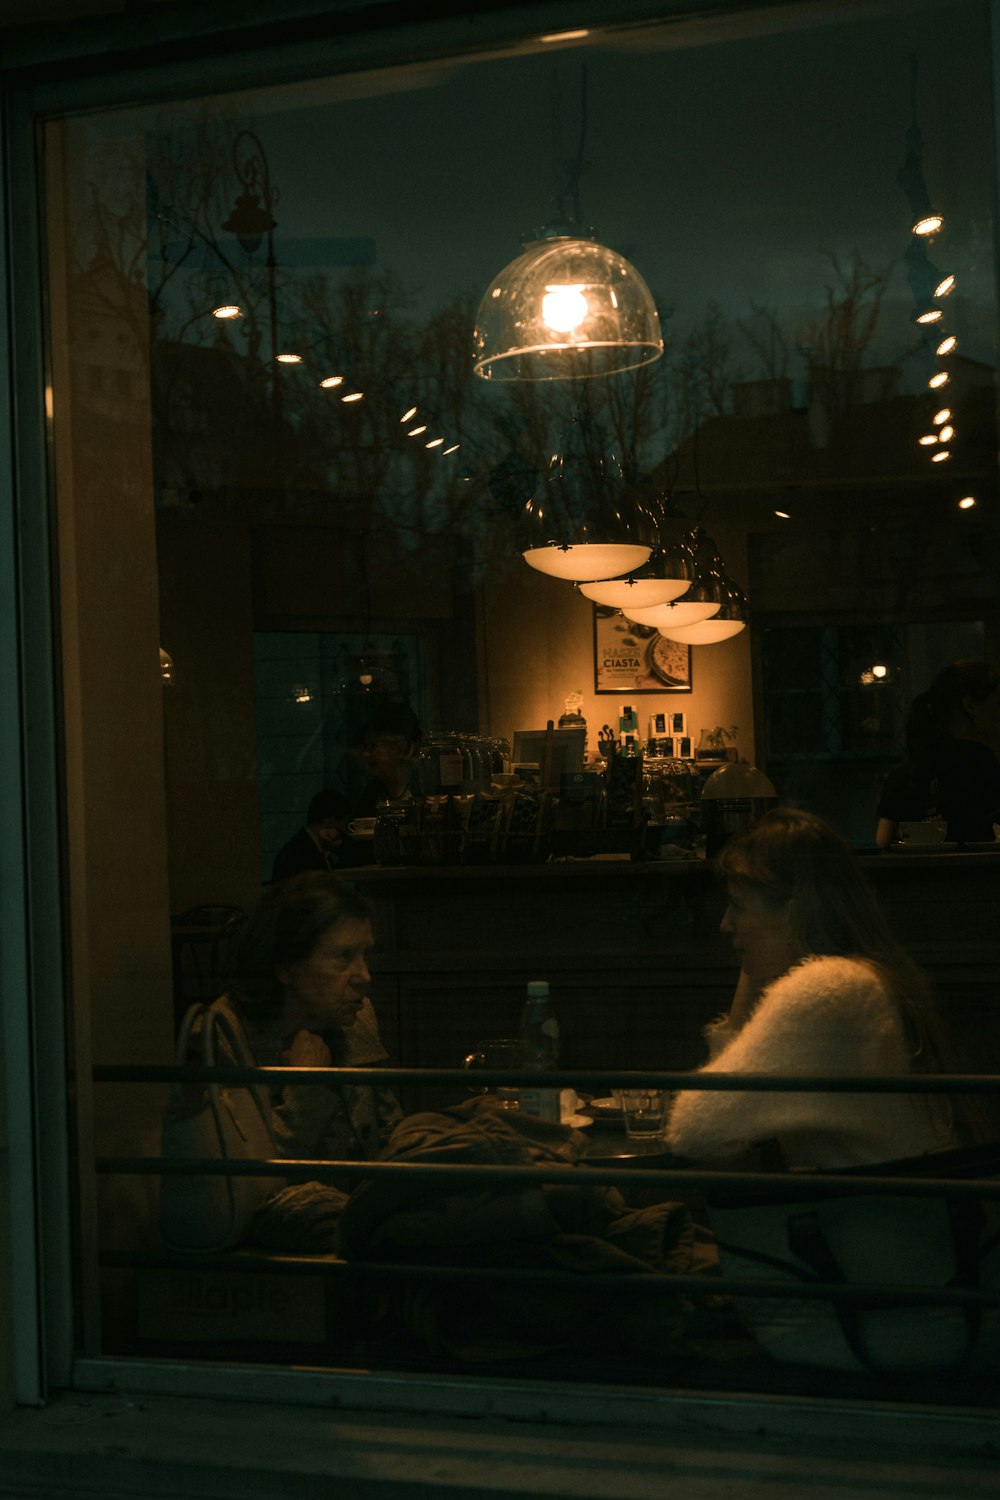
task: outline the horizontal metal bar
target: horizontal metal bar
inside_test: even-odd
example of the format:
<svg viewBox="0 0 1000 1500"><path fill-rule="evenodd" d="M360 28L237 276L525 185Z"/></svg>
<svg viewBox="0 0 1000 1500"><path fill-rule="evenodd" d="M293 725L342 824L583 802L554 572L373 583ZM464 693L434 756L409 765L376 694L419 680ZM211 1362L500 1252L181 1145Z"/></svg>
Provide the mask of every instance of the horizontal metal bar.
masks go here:
<svg viewBox="0 0 1000 1500"><path fill-rule="evenodd" d="M1000 1093L1000 1074L808 1075L630 1071L559 1070L544 1073L496 1069L391 1068L217 1067L167 1065L96 1065L91 1072L95 1083L166 1083L223 1082L232 1086L254 1083L325 1083L342 1080L357 1083L384 1083L464 1086L471 1094L486 1085L526 1086L609 1091L629 1087L687 1090L769 1092L926 1093Z"/></svg>
<svg viewBox="0 0 1000 1500"><path fill-rule="evenodd" d="M899 1196L1000 1199L1000 1179L917 1178L836 1173L744 1173L683 1168L587 1167L585 1157L573 1165L512 1165L293 1159L280 1158L233 1161L213 1159L101 1156L95 1162L97 1172L120 1175L243 1176L278 1176L294 1182L354 1178L403 1177L410 1180L425 1180L443 1187L447 1183L572 1183L575 1187L605 1183L671 1187L689 1192L693 1187L736 1188L745 1196L750 1188L774 1189L790 1197L838 1196L846 1191L868 1195L888 1193Z"/></svg>
<svg viewBox="0 0 1000 1500"><path fill-rule="evenodd" d="M502 1266L428 1265L410 1262L367 1262L338 1259L307 1262L297 1259L287 1268L265 1257L240 1254L238 1260L221 1257L186 1257L106 1251L98 1257L104 1266L192 1271L201 1269L284 1274L306 1272L353 1279L489 1282L575 1288L580 1291L609 1288L627 1293L662 1289L714 1297L720 1293L740 1296L842 1301L863 1305L885 1303L972 1306L1000 1306L1000 1289L912 1286L878 1283L850 1284L787 1280L763 1280L712 1275L677 1275L666 1272L600 1272Z"/></svg>

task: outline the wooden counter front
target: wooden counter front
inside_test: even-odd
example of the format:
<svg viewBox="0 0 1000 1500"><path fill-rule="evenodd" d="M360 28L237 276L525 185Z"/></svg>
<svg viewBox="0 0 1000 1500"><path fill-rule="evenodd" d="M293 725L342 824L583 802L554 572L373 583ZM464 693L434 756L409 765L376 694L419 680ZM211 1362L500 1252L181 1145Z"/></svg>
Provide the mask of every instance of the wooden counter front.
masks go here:
<svg viewBox="0 0 1000 1500"><path fill-rule="evenodd" d="M737 971L730 944L718 930L726 902L711 866L702 861L631 862L626 859L595 859L517 866L369 868L351 874L376 907L375 1001L392 1059L412 1066L457 1066L477 1041L515 1034L528 979L548 979L562 1030L562 1062L565 1067L691 1069L705 1058L700 1028L729 1005ZM962 1069L1000 1071L1000 854L858 855L898 938L931 976L957 1037Z"/></svg>

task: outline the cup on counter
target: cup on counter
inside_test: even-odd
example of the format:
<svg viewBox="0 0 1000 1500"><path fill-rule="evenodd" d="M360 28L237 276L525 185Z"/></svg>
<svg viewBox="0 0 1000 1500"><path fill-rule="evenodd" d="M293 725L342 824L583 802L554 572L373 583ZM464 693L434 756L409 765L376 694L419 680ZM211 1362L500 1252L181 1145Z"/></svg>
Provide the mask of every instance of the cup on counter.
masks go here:
<svg viewBox="0 0 1000 1500"><path fill-rule="evenodd" d="M517 1069L523 1065L522 1043L516 1038L498 1038L477 1043L462 1063L463 1068L471 1070L488 1068ZM494 1095L500 1108L511 1110L520 1109L519 1088L505 1085L492 1085L470 1090L475 1093Z"/></svg>
<svg viewBox="0 0 1000 1500"><path fill-rule="evenodd" d="M627 1135L630 1139L651 1141L662 1137L666 1123L669 1099L669 1091L656 1089L625 1089L614 1091L614 1096L622 1110Z"/></svg>

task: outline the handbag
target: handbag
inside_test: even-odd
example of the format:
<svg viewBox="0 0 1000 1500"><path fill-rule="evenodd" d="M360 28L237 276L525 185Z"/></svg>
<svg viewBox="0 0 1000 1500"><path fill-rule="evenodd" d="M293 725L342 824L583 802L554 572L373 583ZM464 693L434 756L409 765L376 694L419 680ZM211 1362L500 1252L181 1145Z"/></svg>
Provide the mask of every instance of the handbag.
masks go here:
<svg viewBox="0 0 1000 1500"><path fill-rule="evenodd" d="M215 1252L233 1248L247 1237L253 1217L271 1194L285 1185L283 1177L163 1174L160 1181L159 1234L166 1246L181 1251ZM267 1096L257 1084L226 1087L214 1082L205 1085L205 1100L196 1113L185 1115L168 1111L162 1126L161 1155L166 1160L193 1159L238 1162L273 1158L276 1154ZM210 1068L217 1065L217 1038L223 1036L228 1050L238 1066L257 1067L241 1029L234 1025L221 1000L208 1005L194 1004L185 1014L178 1037L176 1061L181 1067L190 1061L188 1053L195 1027L201 1021L198 1062Z"/></svg>
<svg viewBox="0 0 1000 1500"><path fill-rule="evenodd" d="M852 1191L849 1186L829 1195L809 1195L807 1182L824 1178L823 1169L793 1172L798 1188L741 1186L708 1194L707 1205L724 1275L743 1279L907 1288L992 1288L1000 1279L1000 1239L997 1201L962 1196L918 1197ZM887 1294L860 1302L828 1298L736 1297L737 1308L760 1345L779 1362L885 1375L948 1369L972 1358L984 1318L980 1306L898 1300ZM850 1170L855 1177L991 1178L1000 1175L1000 1144L988 1144L932 1153Z"/></svg>

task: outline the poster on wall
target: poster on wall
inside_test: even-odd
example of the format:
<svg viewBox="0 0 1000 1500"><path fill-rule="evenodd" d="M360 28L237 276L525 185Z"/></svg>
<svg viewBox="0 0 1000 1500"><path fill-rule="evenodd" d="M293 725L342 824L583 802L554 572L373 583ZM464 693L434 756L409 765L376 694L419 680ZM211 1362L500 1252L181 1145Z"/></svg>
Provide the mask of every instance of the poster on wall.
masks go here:
<svg viewBox="0 0 1000 1500"><path fill-rule="evenodd" d="M619 611L607 606L594 605L594 622L595 692L621 694L680 692L692 692L690 646L661 637L654 627L637 625L627 620Z"/></svg>

